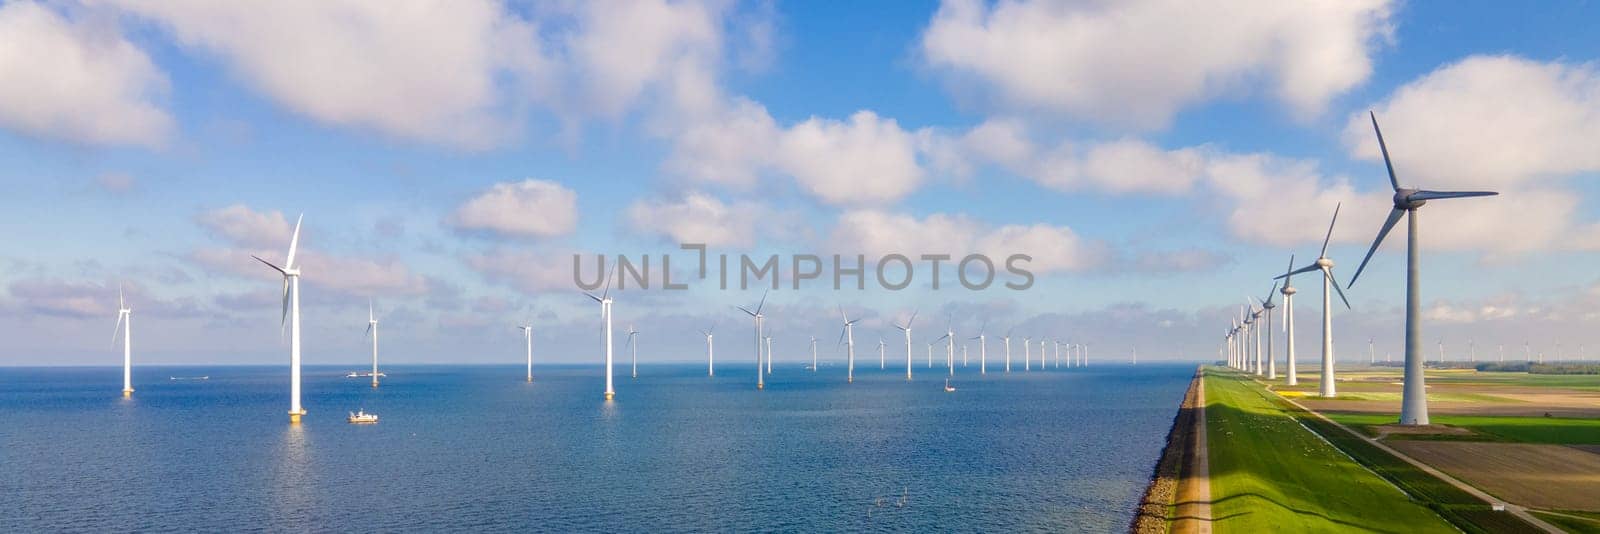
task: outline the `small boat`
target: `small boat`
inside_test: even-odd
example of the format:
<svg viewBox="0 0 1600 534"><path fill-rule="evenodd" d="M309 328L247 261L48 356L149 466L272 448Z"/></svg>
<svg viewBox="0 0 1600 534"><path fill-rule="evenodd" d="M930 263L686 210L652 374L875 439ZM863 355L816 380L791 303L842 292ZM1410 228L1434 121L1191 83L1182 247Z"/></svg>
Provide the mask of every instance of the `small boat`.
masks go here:
<svg viewBox="0 0 1600 534"><path fill-rule="evenodd" d="M361 410L354 413L350 413L347 419L348 423L356 424L367 423L378 423L378 416L375 414L370 414Z"/></svg>
<svg viewBox="0 0 1600 534"><path fill-rule="evenodd" d="M168 379L172 381L189 380L208 380L210 376L186 377L182 377L172 376Z"/></svg>
<svg viewBox="0 0 1600 534"><path fill-rule="evenodd" d="M346 375L346 378L357 378L361 376L357 373L355 372L351 372Z"/></svg>
<svg viewBox="0 0 1600 534"><path fill-rule="evenodd" d="M949 384L949 380L947 378L945 381L944 390L947 392L952 392L956 391L956 388L955 388Z"/></svg>

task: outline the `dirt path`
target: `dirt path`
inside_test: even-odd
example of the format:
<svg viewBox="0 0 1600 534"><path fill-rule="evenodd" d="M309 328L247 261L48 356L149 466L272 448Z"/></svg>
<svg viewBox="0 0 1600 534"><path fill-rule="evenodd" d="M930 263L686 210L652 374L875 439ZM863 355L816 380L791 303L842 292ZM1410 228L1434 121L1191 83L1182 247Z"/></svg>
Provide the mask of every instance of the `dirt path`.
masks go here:
<svg viewBox="0 0 1600 534"><path fill-rule="evenodd" d="M1183 533L1210 534L1212 530L1211 497L1209 475L1209 454L1207 436L1206 404L1203 377L1197 380L1194 402L1194 421L1193 442L1186 455L1182 478L1179 482L1174 516L1171 526L1171 533Z"/></svg>
<svg viewBox="0 0 1600 534"><path fill-rule="evenodd" d="M1304 410L1327 423L1362 439L1368 440L1371 444L1389 454L1396 457L1441 480L1488 503L1502 503L1504 502L1472 486L1460 481L1383 443L1367 437L1353 429L1330 419L1287 396L1277 395L1282 399ZM1560 534L1566 532L1534 516L1524 507L1509 503L1504 503L1506 510L1521 519L1550 533ZM1262 383L1264 387L1276 394L1271 385Z"/></svg>

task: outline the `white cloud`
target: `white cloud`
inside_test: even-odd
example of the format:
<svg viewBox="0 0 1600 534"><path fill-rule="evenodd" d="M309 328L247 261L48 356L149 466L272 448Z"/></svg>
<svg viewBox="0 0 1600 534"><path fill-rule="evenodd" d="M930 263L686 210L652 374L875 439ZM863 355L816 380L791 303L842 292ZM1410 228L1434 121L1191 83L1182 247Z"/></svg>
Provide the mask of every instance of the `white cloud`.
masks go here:
<svg viewBox="0 0 1600 534"><path fill-rule="evenodd" d="M627 215L630 225L638 232L665 236L679 243L701 243L711 247L726 246L744 247L755 243L755 230L759 224L769 227L774 225L770 208L749 202L728 204L710 195L696 192L675 200L637 201L628 208ZM764 214L770 221L761 222Z"/></svg>
<svg viewBox="0 0 1600 534"><path fill-rule="evenodd" d="M1510 187L1582 172L1600 171L1600 71L1592 64L1543 63L1511 56L1474 56L1440 68L1395 90L1388 98L1374 106L1400 180L1403 186L1450 190L1471 187ZM1343 136L1354 157L1381 162L1381 155L1366 112L1351 115ZM1374 177L1375 184L1387 180Z"/></svg>
<svg viewBox="0 0 1600 534"><path fill-rule="evenodd" d="M173 121L157 100L165 94L168 81L143 51L125 39L111 21L81 20L70 21L48 8L29 0L0 4L0 65L0 122L0 126L30 135L91 144L123 144L161 146L173 128Z"/></svg>
<svg viewBox="0 0 1600 534"><path fill-rule="evenodd" d="M208 246L195 249L188 255L191 261L211 271L248 278L275 279L279 276L253 259L252 254L276 263L284 258L292 231L292 224L281 211L258 211L241 204L202 212L196 218L196 223L212 235L221 239L231 246L222 247ZM302 229L296 261L304 274L302 280L307 284L351 295L395 294L414 295L427 293L432 285L423 277L411 272L403 262L390 258L353 257L326 252L308 243L308 237L315 232L316 225L313 219L310 224Z"/></svg>
<svg viewBox="0 0 1600 534"><path fill-rule="evenodd" d="M514 183L499 183L462 204L449 220L458 229L488 231L512 236L547 237L567 234L575 228L577 217L576 193L556 182L530 179Z"/></svg>
<svg viewBox="0 0 1600 534"><path fill-rule="evenodd" d="M281 211L258 212L242 204L236 204L226 207L205 211L196 217L196 222L210 233L237 245L253 247L287 248L292 232L292 225Z"/></svg>
<svg viewBox="0 0 1600 534"><path fill-rule="evenodd" d="M646 0L598 0L578 3L577 22L580 30L568 35L567 46L580 87L576 92L586 108L604 116L617 117L654 84L681 84L684 77L708 77L721 51L724 16L729 4L721 2Z"/></svg>
<svg viewBox="0 0 1600 534"><path fill-rule="evenodd" d="M673 135L673 151L664 165L667 170L699 182L744 187L752 186L756 182L760 172L771 160L781 131L765 108L754 102L743 98L734 100L727 108L713 112L710 116L684 122L680 131Z"/></svg>
<svg viewBox="0 0 1600 534"><path fill-rule="evenodd" d="M1182 108L1212 98L1244 94L1257 81L1269 82L1274 96L1303 117L1320 113L1329 99L1365 81L1371 72L1370 52L1389 31L1389 0L1295 3L1266 0L1237 0L1200 4L1179 0L1152 0L1069 3L1041 1L1004 1L991 5L980 0L948 0L943 2L923 35L920 49L930 67L950 72L955 83L977 88L987 98L986 107L1014 110L1040 110L1062 113L1112 124L1145 129L1162 128Z"/></svg>
<svg viewBox="0 0 1600 534"><path fill-rule="evenodd" d="M1005 258L1013 254L1028 254L1034 259L1026 266L1035 273L1088 270L1103 265L1110 257L1109 248L1103 243L1084 238L1068 227L1039 224L992 226L965 215L933 214L921 219L911 215L872 210L853 210L841 214L827 242L830 249L844 253L859 253L874 256L899 253L915 260L923 254L951 254L956 261L968 254L986 254L1003 270Z"/></svg>
<svg viewBox="0 0 1600 534"><path fill-rule="evenodd" d="M794 126L784 133L778 145L777 166L790 175L806 190L826 203L837 205L870 204L897 200L913 191L924 178L916 156L914 137L900 128L894 119L881 118L871 111L858 111L845 122L814 117Z"/></svg>
<svg viewBox="0 0 1600 534"><path fill-rule="evenodd" d="M509 13L499 2L480 0L394 4L353 1L227 2L180 0L161 2L109 0L112 5L166 27L181 45L215 55L243 82L287 108L326 124L371 129L400 138L482 149L499 144L513 129L502 85L520 86L503 80L531 83L548 74L536 34L529 23Z"/></svg>
<svg viewBox="0 0 1600 534"><path fill-rule="evenodd" d="M572 255L567 253L527 250L496 249L484 253L471 255L466 258L468 266L486 278L529 293L551 290L574 288Z"/></svg>

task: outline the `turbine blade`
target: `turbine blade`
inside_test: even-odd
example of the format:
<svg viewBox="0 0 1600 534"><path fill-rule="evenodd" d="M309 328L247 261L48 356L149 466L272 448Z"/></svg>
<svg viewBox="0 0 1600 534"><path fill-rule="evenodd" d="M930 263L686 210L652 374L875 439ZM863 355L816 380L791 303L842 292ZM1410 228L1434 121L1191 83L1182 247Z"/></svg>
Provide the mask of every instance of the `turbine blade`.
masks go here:
<svg viewBox="0 0 1600 534"><path fill-rule="evenodd" d="M291 241L285 263L285 268L295 268L294 260L296 256L298 236L303 218L303 213L298 218L292 234Z"/></svg>
<svg viewBox="0 0 1600 534"><path fill-rule="evenodd" d="M602 299L587 292L582 293L597 302L602 302Z"/></svg>
<svg viewBox="0 0 1600 534"><path fill-rule="evenodd" d="M613 276L618 269L619 262L614 262L612 268L607 271L605 286L601 297L602 299L608 297L609 289Z"/></svg>
<svg viewBox="0 0 1600 534"><path fill-rule="evenodd" d="M767 297L770 290L764 290L763 296L756 309L756 313L759 314L764 307L764 303Z"/></svg>
<svg viewBox="0 0 1600 534"><path fill-rule="evenodd" d="M1282 277L1286 286L1290 283L1290 279L1292 275L1293 265L1295 255L1291 254L1288 266L1286 268L1286 274Z"/></svg>
<svg viewBox="0 0 1600 534"><path fill-rule="evenodd" d="M282 313L280 325L280 338L284 334L286 327L287 316L289 309L289 283L287 275L283 280L282 303Z"/></svg>
<svg viewBox="0 0 1600 534"><path fill-rule="evenodd" d="M949 334L945 334L940 337L935 339L934 342L935 342L946 339L946 338L950 337Z"/></svg>
<svg viewBox="0 0 1600 534"><path fill-rule="evenodd" d="M116 326L114 328L113 336L111 341L113 349L115 346L115 344L119 337L121 331L123 320L124 314L119 311L117 318Z"/></svg>
<svg viewBox="0 0 1600 534"><path fill-rule="evenodd" d="M1398 191L1400 187L1387 150L1386 145L1374 113L1369 110L1369 115L1375 131L1385 163L1391 185L1394 190Z"/></svg>
<svg viewBox="0 0 1600 534"><path fill-rule="evenodd" d="M1332 274L1331 269L1324 272L1324 273L1331 285L1335 290L1341 300L1346 305L1347 309L1351 309L1351 306L1337 281Z"/></svg>
<svg viewBox="0 0 1600 534"><path fill-rule="evenodd" d="M1320 267L1314 263L1305 267L1291 271L1288 273L1275 277L1275 279L1286 279L1295 274L1299 274L1319 269Z"/></svg>
<svg viewBox="0 0 1600 534"><path fill-rule="evenodd" d="M918 310L914 309L914 311L907 323L906 326L909 329L917 316Z"/></svg>
<svg viewBox="0 0 1600 534"><path fill-rule="evenodd" d="M1331 221L1322 246L1321 253L1322 258L1326 256L1326 250L1331 239L1331 234L1334 228L1342 203L1343 202L1336 204L1336 208Z"/></svg>
<svg viewBox="0 0 1600 534"><path fill-rule="evenodd" d="M251 255L251 257L268 266L286 276L287 274L285 270L269 262L254 255Z"/></svg>
<svg viewBox="0 0 1600 534"><path fill-rule="evenodd" d="M373 323L369 322L366 331L364 335L364 339L370 337L372 331L373 325Z"/></svg>
<svg viewBox="0 0 1600 534"><path fill-rule="evenodd" d="M1372 245L1360 264L1349 285L1353 286L1377 249L1381 244L1383 240L1407 211L1397 208L1393 208Z"/></svg>
<svg viewBox="0 0 1600 534"><path fill-rule="evenodd" d="M846 333L846 328L841 328L839 339L837 344L843 345Z"/></svg>
<svg viewBox="0 0 1600 534"><path fill-rule="evenodd" d="M1492 196L1498 195L1498 192L1484 191L1437 191L1423 190L1412 194L1408 198L1412 200L1430 200L1460 198Z"/></svg>
<svg viewBox="0 0 1600 534"><path fill-rule="evenodd" d="M843 309L842 306L839 306L839 310L843 319L847 324L851 322L850 321L847 315Z"/></svg>

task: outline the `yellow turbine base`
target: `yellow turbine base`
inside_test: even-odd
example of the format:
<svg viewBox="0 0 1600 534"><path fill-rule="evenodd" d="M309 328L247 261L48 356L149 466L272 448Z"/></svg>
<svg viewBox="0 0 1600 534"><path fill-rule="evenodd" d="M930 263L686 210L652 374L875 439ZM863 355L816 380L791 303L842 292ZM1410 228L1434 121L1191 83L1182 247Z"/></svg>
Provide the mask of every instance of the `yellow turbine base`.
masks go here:
<svg viewBox="0 0 1600 534"><path fill-rule="evenodd" d="M306 413L303 409L298 412L289 412L290 420L291 424L297 424L301 422L302 416Z"/></svg>
<svg viewBox="0 0 1600 534"><path fill-rule="evenodd" d="M764 389L764 384L762 384L758 383L758 390L763 389Z"/></svg>
<svg viewBox="0 0 1600 534"><path fill-rule="evenodd" d="M605 392L604 397L606 401L610 401L614 400L614 396L615 396L614 392Z"/></svg>
<svg viewBox="0 0 1600 534"><path fill-rule="evenodd" d="M379 383L377 381L373 381L371 384L371 387L375 388L379 387Z"/></svg>
<svg viewBox="0 0 1600 534"><path fill-rule="evenodd" d="M131 397L132 394L134 390L130 389L126 389L122 391L122 396L125 398Z"/></svg>

